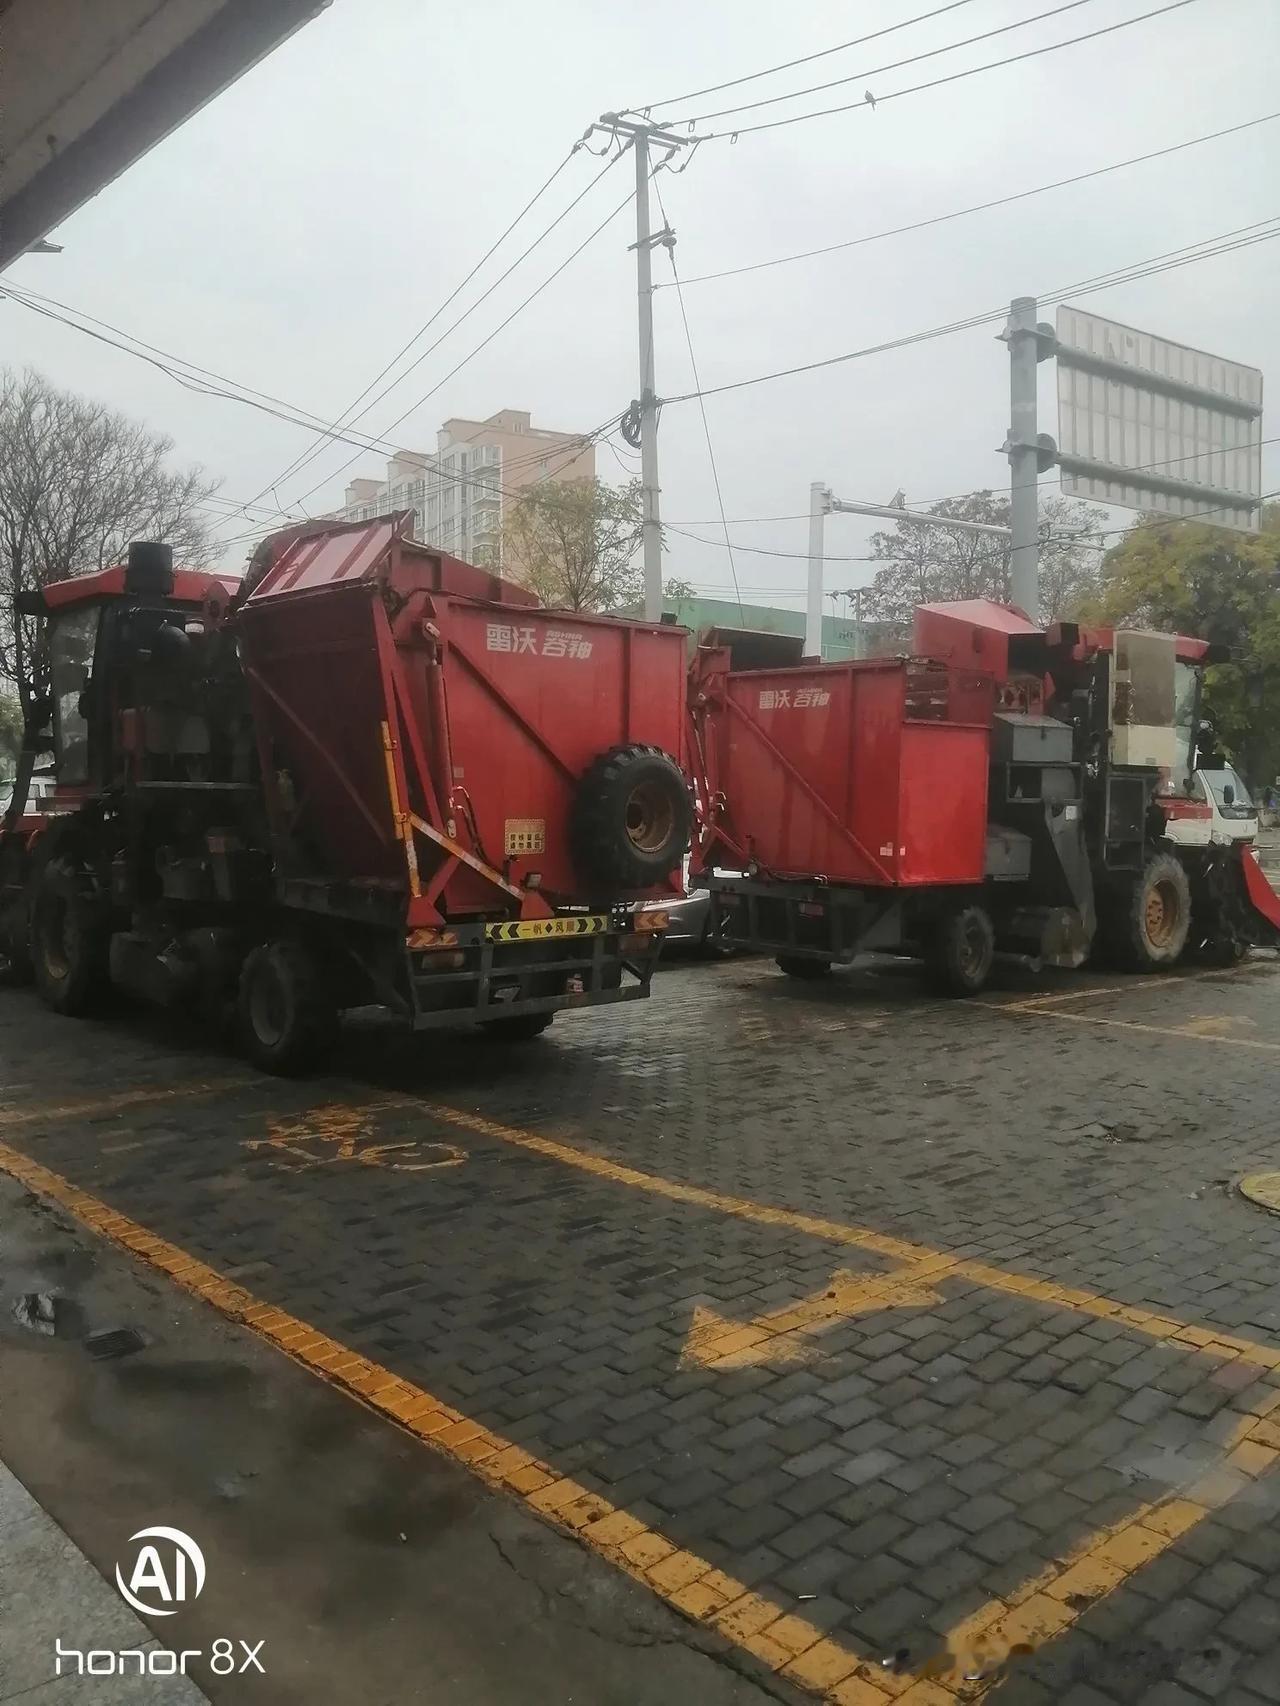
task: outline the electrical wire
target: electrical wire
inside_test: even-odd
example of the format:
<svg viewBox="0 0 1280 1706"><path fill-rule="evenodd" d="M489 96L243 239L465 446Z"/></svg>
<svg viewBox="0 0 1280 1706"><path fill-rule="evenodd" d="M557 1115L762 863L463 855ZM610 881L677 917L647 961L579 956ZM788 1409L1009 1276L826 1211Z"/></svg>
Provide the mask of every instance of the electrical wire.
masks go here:
<svg viewBox="0 0 1280 1706"><path fill-rule="evenodd" d="M684 116L668 121L671 126L680 123L692 125L801 98L854 82L869 79L961 49L1045 20L1090 3L1095 0L1064 0L1052 8L950 43L874 68L800 90L764 98L737 106ZM876 100L859 104L877 105Z"/></svg>
<svg viewBox="0 0 1280 1706"><path fill-rule="evenodd" d="M698 400L711 473L723 530L723 541L735 590L738 584L738 579L733 546L726 517L724 500L709 422L704 399L700 396ZM669 236L665 244L673 275L694 385L700 387L698 368L674 250L674 237ZM660 187L655 176L654 187L665 231L670 233L671 227L663 202ZM741 615L741 596L739 592L739 606Z"/></svg>
<svg viewBox="0 0 1280 1706"><path fill-rule="evenodd" d="M1039 295L1038 300L1045 307L1081 290L1100 291L1259 243L1280 236L1279 214L1246 226L1147 259ZM896 350L1000 321L1007 317L1007 308L1002 307L831 357L659 400L663 407L815 371L872 355ZM1272 225L1274 229L1259 232L1259 226Z"/></svg>
<svg viewBox="0 0 1280 1706"><path fill-rule="evenodd" d="M14 287L6 280L0 290L0 298L7 296L17 304L158 369L182 387L200 394L242 404L288 424L326 431L337 442L355 446L360 454L375 452L395 454L398 448L393 441L364 434L355 437L350 427L337 431L326 428L322 417L310 415L296 406L228 380L217 386L206 384L199 374L223 378L136 338L133 334L70 308L61 304ZM481 488L508 496L519 495L491 481L472 478L424 459L423 467L458 486ZM516 466L541 459L546 452L540 449L510 464ZM83 319L105 328L98 332L79 322ZM578 448L586 448L593 434L588 436ZM266 507L251 502L249 506L260 509Z"/></svg>
<svg viewBox="0 0 1280 1706"><path fill-rule="evenodd" d="M582 145L581 141L569 151L460 282L356 397L328 424L331 430L346 424L353 411L400 361L471 282L496 251L555 182ZM256 495L255 502L274 486L289 478L305 461L305 453L290 463ZM318 448L325 442L322 435L311 448Z"/></svg>
<svg viewBox="0 0 1280 1706"><path fill-rule="evenodd" d="M730 131L705 133L699 138L702 142L720 140L737 141L739 137L855 110L877 107L887 101L939 87L1008 65L1018 63L1107 35L1195 3L1197 0L1170 0L1165 4L1152 10L1084 34L921 83L842 105L735 128Z"/></svg>
<svg viewBox="0 0 1280 1706"><path fill-rule="evenodd" d="M949 0L949 3L847 42L777 65L711 86L659 101L653 101L642 107L629 107L622 111L647 115L655 108L661 109L763 78L864 44L957 9L972 0Z"/></svg>
<svg viewBox="0 0 1280 1706"><path fill-rule="evenodd" d="M404 381L460 326L482 305L579 204L611 170L622 154L618 154L610 157L585 187L552 222L543 229L539 234L469 307L462 312L436 339L417 355L413 361L388 385L381 390L352 417L349 424L353 425L362 419ZM441 387L436 386L383 430L381 437L391 431L411 414L428 397ZM298 473L320 454L323 445L305 454L297 463L292 472ZM446 378L450 377L490 340L486 339L471 352ZM331 473L322 484L336 477L351 465L352 458ZM551 279L547 279L520 305L523 309ZM303 500L320 487L314 485L309 492L302 494ZM569 259L574 259L586 244L584 243ZM557 277L563 266L550 276ZM501 323L504 327L514 315ZM603 225L591 234L596 235Z"/></svg>
<svg viewBox="0 0 1280 1706"><path fill-rule="evenodd" d="M734 548L744 553L769 557L808 561L808 553L756 547L739 544ZM706 537L666 522L664 529L701 544L719 548L724 542ZM881 560L872 556L833 556L824 554L824 562L867 562ZM735 573L734 582L736 592L737 582Z"/></svg>
<svg viewBox="0 0 1280 1706"><path fill-rule="evenodd" d="M1167 147L1008 195L897 227L813 249L733 268L684 278L685 287L768 269L841 251L924 229L984 211L1012 204L1050 191L1084 182L1126 168L1151 161L1279 119L1280 112L1273 112L1227 128L1195 137ZM671 285L659 284L655 289L670 289Z"/></svg>
<svg viewBox="0 0 1280 1706"><path fill-rule="evenodd" d="M445 375L382 430L384 437L400 425L454 377L545 290L613 221L633 200L635 192L633 187L626 195L562 262L533 289L496 327L453 366ZM354 455L306 491L296 501L303 501L339 475L357 459ZM608 169L619 156L614 156L604 170ZM416 361L401 378L413 370Z"/></svg>

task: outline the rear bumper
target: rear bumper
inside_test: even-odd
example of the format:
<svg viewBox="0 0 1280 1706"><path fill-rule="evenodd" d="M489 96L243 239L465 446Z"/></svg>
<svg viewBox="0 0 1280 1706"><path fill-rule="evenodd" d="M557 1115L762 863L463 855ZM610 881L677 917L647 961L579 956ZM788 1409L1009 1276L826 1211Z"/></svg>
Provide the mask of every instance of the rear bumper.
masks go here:
<svg viewBox="0 0 1280 1706"><path fill-rule="evenodd" d="M407 973L411 996L411 1022L414 1030L475 1028L492 1021L647 998L663 940L662 933L609 929L592 936L506 942L488 941L484 923L451 928L449 946L425 950L406 949Z"/></svg>
<svg viewBox="0 0 1280 1706"><path fill-rule="evenodd" d="M827 885L808 880L769 880L711 875L711 930L718 942L770 955L846 964L862 952L896 948L903 936L902 890L883 888L868 889L845 885Z"/></svg>

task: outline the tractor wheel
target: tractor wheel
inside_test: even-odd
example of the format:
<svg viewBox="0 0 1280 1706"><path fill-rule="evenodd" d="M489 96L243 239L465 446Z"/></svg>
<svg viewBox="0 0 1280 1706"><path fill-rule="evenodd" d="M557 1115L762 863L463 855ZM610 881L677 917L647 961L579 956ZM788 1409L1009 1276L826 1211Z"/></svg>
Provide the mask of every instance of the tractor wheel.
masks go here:
<svg viewBox="0 0 1280 1706"><path fill-rule="evenodd" d="M238 1022L242 1045L250 1060L264 1071L283 1076L299 1075L313 1069L337 1041L337 1012L326 990L325 972L314 954L298 941L281 937L258 947L248 954L241 972L238 995Z"/></svg>
<svg viewBox="0 0 1280 1706"><path fill-rule="evenodd" d="M79 1016L89 1011L108 986L109 931L75 867L64 859L51 859L37 877L31 915L30 950L37 989L46 1006L67 1016Z"/></svg>
<svg viewBox="0 0 1280 1706"><path fill-rule="evenodd" d="M1161 854L1152 858L1141 874L1124 894L1105 925L1120 963L1131 970L1163 969L1176 965L1186 945L1191 922L1191 897L1188 877L1182 863L1173 855Z"/></svg>
<svg viewBox="0 0 1280 1706"><path fill-rule="evenodd" d="M680 866L690 842L692 811L688 787L677 762L658 747L637 744L614 747L596 759L581 779L573 812L572 837L575 859L584 875L613 891L643 889L659 883Z"/></svg>
<svg viewBox="0 0 1280 1706"><path fill-rule="evenodd" d="M776 962L781 971L787 976L804 981L815 981L827 977L832 971L831 961L783 954L776 957Z"/></svg>
<svg viewBox="0 0 1280 1706"><path fill-rule="evenodd" d="M950 996L963 997L976 995L986 986L994 963L995 933L991 917L985 908L977 904L966 904L949 910L937 923L927 958L930 981L939 992Z"/></svg>
<svg viewBox="0 0 1280 1706"><path fill-rule="evenodd" d="M483 1030L497 1040L511 1042L531 1041L544 1033L554 1020L554 1013L535 1013L484 1022Z"/></svg>

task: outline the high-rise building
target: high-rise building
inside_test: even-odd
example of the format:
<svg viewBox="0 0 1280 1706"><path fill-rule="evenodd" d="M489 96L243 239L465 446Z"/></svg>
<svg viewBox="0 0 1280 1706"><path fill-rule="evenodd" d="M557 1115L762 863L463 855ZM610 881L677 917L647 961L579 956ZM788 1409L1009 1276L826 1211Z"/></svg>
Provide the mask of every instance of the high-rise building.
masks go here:
<svg viewBox="0 0 1280 1706"><path fill-rule="evenodd" d="M355 479L346 488L342 519L363 520L395 510L413 510L416 537L475 564L503 569L519 579L520 564L502 561L503 518L524 487L545 479L570 480L595 477L594 446L583 447L581 436L532 426L529 412L505 409L482 421L451 418L440 427L435 453L401 450L387 461L385 480Z"/></svg>

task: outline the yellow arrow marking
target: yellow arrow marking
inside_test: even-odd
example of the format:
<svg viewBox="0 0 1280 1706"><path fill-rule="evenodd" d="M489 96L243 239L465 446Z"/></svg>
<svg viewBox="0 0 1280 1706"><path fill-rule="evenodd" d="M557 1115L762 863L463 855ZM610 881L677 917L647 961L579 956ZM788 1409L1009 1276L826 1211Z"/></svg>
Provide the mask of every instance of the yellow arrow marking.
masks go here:
<svg viewBox="0 0 1280 1706"><path fill-rule="evenodd" d="M680 1360L680 1367L702 1366L728 1370L768 1363L803 1362L816 1354L816 1347L804 1341L804 1336L858 1314L900 1307L923 1307L940 1301L940 1294L922 1282L938 1265L931 1261L907 1267L889 1275L866 1275L838 1269L828 1286L805 1299L743 1324L733 1321L704 1306L696 1305Z"/></svg>

